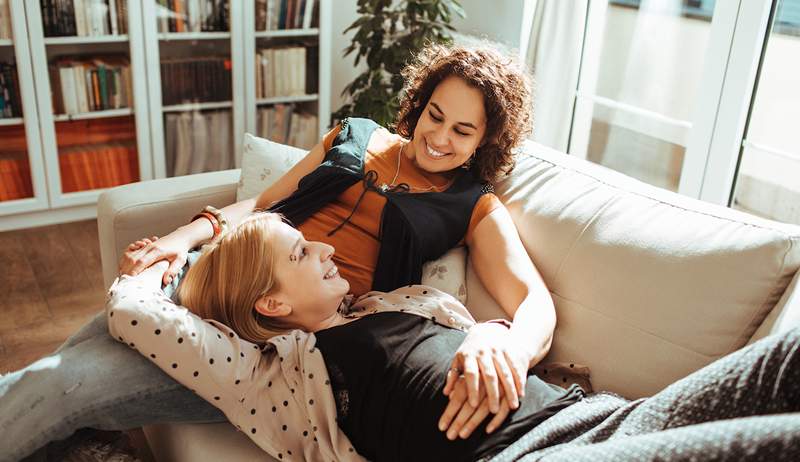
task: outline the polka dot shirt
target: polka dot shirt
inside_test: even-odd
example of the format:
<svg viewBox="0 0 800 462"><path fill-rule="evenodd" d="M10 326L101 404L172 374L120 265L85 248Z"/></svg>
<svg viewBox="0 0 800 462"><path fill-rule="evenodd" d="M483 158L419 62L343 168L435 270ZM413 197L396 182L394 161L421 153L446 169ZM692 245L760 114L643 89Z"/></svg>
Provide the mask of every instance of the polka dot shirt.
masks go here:
<svg viewBox="0 0 800 462"><path fill-rule="evenodd" d="M336 407L322 353L315 347L315 334L297 330L271 338L263 348L242 339L225 325L212 320L203 320L183 307L175 304L161 290L135 277L123 276L115 281L109 290L106 306L109 331L113 337L135 349L176 380L224 412L231 423L270 455L280 460L323 460L362 461L349 440L336 424ZM467 330L475 323L466 308L451 296L432 287L413 285L387 293L370 292L342 306L345 318L358 318L379 312L398 311L421 316L454 329Z"/></svg>

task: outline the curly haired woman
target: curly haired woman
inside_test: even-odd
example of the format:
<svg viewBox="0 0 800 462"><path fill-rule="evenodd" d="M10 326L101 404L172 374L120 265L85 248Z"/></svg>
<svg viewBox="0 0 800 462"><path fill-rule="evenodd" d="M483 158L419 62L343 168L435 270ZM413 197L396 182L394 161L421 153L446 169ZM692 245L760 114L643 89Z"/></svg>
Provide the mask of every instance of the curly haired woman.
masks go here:
<svg viewBox="0 0 800 462"><path fill-rule="evenodd" d="M514 168L513 150L530 133L532 122L530 80L518 62L492 49L433 45L425 49L403 72L406 84L394 134L367 119L347 119L334 128L294 168L258 196L218 210L205 210L194 221L157 240L130 245L120 264L120 273L134 275L162 260L170 261L161 282L171 284L186 262L189 250L216 237L225 221L233 227L258 208L282 213L311 241L321 241L337 248L334 260L342 276L350 282L351 294L359 296L371 290L387 291L420 282L423 263L440 257L453 246L466 245L477 275L513 323L489 322L473 325L451 360L444 391L449 394L460 375L465 378L469 407L478 408L484 400L490 413L502 418L518 407L525 390L527 371L548 353L556 322L554 306L547 287L525 251L509 213L494 194L490 182ZM13 405L0 418L1 459L24 456L51 440L67 437L79 428L125 429L160 421L223 421L224 415L108 336L102 318L97 318L57 350L59 363L44 368L51 356L0 380L0 399ZM459 424L445 429L449 438L468 438L473 428ZM20 410L34 406L36 412ZM70 388L69 400L62 395Z"/></svg>

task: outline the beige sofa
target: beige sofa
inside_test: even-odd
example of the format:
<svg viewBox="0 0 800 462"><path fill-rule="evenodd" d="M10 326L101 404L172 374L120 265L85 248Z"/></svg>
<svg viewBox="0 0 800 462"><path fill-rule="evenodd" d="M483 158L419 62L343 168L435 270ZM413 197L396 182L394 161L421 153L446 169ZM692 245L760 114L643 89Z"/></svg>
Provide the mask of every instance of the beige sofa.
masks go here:
<svg viewBox="0 0 800 462"><path fill-rule="evenodd" d="M526 248L552 292L559 320L548 361L565 361L589 365L594 388L614 391L630 398L651 395L677 379L758 338L800 324L800 274L800 227L777 223L654 188L630 178L530 142L521 150L519 163L513 174L496 185L496 190L512 214ZM143 236L162 235L182 224L205 205L224 206L234 201L240 171L234 170L126 185L106 192L99 200L98 217L105 282L109 285L116 275L118 258L127 244ZM228 424L194 425L154 425L144 429L158 461L269 460L254 444ZM497 317L501 312L468 266L467 271L468 306L478 319Z"/></svg>

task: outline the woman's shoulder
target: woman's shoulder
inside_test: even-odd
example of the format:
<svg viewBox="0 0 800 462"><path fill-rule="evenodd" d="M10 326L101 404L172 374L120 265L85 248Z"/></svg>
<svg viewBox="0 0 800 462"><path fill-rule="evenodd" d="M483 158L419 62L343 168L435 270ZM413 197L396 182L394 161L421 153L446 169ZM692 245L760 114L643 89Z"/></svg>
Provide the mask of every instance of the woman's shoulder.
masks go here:
<svg viewBox="0 0 800 462"><path fill-rule="evenodd" d="M367 152L373 155L379 155L387 152L399 144L404 142L406 140L399 135L391 132L387 129L383 127L378 127L372 134L369 140L367 148Z"/></svg>

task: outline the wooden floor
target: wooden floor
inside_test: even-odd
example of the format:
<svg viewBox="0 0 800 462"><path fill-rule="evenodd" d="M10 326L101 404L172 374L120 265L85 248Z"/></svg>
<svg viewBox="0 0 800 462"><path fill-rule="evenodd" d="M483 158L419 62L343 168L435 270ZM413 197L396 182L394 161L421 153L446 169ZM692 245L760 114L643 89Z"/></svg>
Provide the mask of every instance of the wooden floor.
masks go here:
<svg viewBox="0 0 800 462"><path fill-rule="evenodd" d="M0 373L17 370L52 352L62 342L95 314L103 309L105 293L102 275L96 219L0 233Z"/></svg>
<svg viewBox="0 0 800 462"><path fill-rule="evenodd" d="M17 370L50 353L98 312L104 308L105 290L103 282L96 219L0 233L0 373ZM154 461L142 432L138 429L126 432L137 449L139 458L145 462Z"/></svg>

